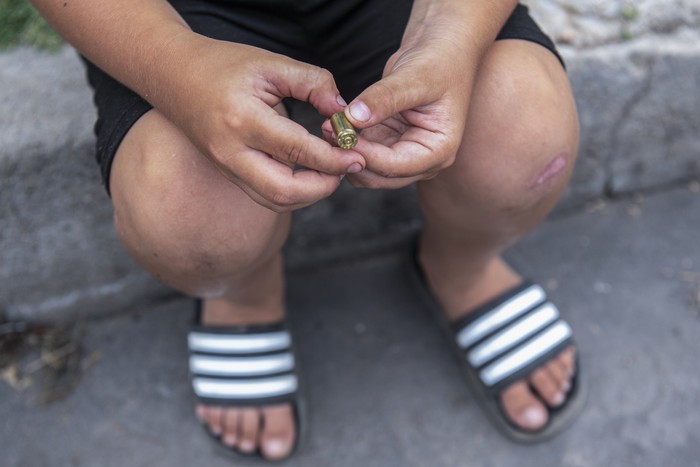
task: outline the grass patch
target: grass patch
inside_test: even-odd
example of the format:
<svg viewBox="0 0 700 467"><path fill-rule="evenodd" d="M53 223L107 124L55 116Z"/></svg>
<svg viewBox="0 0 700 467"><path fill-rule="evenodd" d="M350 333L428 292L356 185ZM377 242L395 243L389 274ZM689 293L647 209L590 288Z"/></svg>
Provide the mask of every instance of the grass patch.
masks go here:
<svg viewBox="0 0 700 467"><path fill-rule="evenodd" d="M622 8L622 18L626 21L631 22L636 20L639 18L640 14L639 10L636 7L629 5Z"/></svg>
<svg viewBox="0 0 700 467"><path fill-rule="evenodd" d="M32 46L40 50L56 51L63 45L63 41L59 35L53 31L45 21L27 0L0 0L0 50L9 50L19 45L25 45Z"/></svg>

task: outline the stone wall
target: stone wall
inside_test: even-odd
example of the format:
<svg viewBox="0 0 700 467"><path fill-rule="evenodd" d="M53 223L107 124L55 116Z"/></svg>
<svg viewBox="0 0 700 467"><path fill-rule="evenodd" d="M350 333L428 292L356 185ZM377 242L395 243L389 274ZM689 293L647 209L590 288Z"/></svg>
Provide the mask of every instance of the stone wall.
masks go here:
<svg viewBox="0 0 700 467"><path fill-rule="evenodd" d="M583 200L598 196L611 196L648 189L700 175L700 91L700 0L650 0L628 1L578 0L529 0L528 4L534 16L557 43L567 63L579 110L582 131L579 163L569 193L562 204L563 208L579 206Z"/></svg>
<svg viewBox="0 0 700 467"><path fill-rule="evenodd" d="M618 44L649 36L669 36L682 29L693 28L697 29L700 25L700 1L696 0L528 0L524 2L530 7L532 14L558 44L571 46L579 50L611 44Z"/></svg>

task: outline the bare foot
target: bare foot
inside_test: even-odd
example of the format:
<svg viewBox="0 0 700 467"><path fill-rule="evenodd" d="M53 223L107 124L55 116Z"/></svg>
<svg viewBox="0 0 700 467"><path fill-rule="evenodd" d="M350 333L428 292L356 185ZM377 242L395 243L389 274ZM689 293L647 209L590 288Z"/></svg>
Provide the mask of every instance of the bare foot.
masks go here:
<svg viewBox="0 0 700 467"><path fill-rule="evenodd" d="M200 421L207 424L212 433L220 437L222 443L230 448L246 453L260 452L264 458L271 460L280 460L289 456L294 448L296 437L295 413L290 403L256 407L228 407L197 404L196 414ZM251 319L249 314L234 311L229 302L217 301L204 301L202 313L202 324L217 326L252 324L265 324L279 322L283 316L283 310L273 310L254 314L255 320Z"/></svg>
<svg viewBox="0 0 700 467"><path fill-rule="evenodd" d="M536 431L547 424L549 415L547 407L555 408L563 404L571 387L571 382L575 369L575 348L572 346L565 349L532 373L529 378L518 381L501 391L499 398L505 413L516 426L526 430ZM421 255L420 260L432 289L438 298L450 321L455 321L469 313L464 310L473 310L497 296L521 283L523 279L516 273L499 257L495 258L482 270L464 273L461 277L456 277L452 272L450 277L442 277L439 265L431 268L429 260Z"/></svg>

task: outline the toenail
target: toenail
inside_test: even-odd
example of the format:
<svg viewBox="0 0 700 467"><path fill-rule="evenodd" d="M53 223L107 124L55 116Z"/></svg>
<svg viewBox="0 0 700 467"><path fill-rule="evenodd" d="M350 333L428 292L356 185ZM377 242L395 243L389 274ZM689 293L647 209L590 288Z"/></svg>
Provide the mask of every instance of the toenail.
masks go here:
<svg viewBox="0 0 700 467"><path fill-rule="evenodd" d="M225 437L224 435L223 442L224 444L231 447L235 445L236 443L236 437L231 435L226 435Z"/></svg>
<svg viewBox="0 0 700 467"><path fill-rule="evenodd" d="M562 393L558 393L553 397L552 401L555 406L559 406L564 403L565 397Z"/></svg>
<svg viewBox="0 0 700 467"><path fill-rule="evenodd" d="M530 408L523 411L522 418L526 425L530 427L539 427L543 425L546 421L546 416L543 411L536 408Z"/></svg>
<svg viewBox="0 0 700 467"><path fill-rule="evenodd" d="M218 426L211 426L210 428L212 433L217 436L221 434L222 432L222 428Z"/></svg>
<svg viewBox="0 0 700 467"><path fill-rule="evenodd" d="M570 382L566 381L565 380L562 384L562 389L565 393L569 391L571 389L571 385Z"/></svg>
<svg viewBox="0 0 700 467"><path fill-rule="evenodd" d="M269 454L278 455L283 453L285 449L285 444L284 440L276 438L266 440L265 445L265 449Z"/></svg>
<svg viewBox="0 0 700 467"><path fill-rule="evenodd" d="M255 446L253 442L249 441L244 441L240 444L240 448L242 451L251 452L255 449Z"/></svg>
<svg viewBox="0 0 700 467"><path fill-rule="evenodd" d="M276 439L274 440L267 440L264 444L264 456L269 459L278 459L287 454L285 444L282 440Z"/></svg>

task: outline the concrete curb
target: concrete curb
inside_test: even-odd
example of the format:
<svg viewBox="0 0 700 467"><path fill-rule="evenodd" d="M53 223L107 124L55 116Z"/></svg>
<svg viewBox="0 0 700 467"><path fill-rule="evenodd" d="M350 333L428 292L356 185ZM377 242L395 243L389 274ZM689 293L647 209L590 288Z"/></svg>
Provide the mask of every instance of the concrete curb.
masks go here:
<svg viewBox="0 0 700 467"><path fill-rule="evenodd" d="M102 189L93 160L94 139L91 130L95 115L80 62L68 47L55 56L24 49L0 55L0 127L0 307L10 318L50 321L109 314L145 300L156 300L171 293L141 271L119 246L111 222L111 207ZM700 97L696 92L700 77L700 34L684 29L671 36L650 37L631 42L582 51L563 47L579 108L582 128L580 159L569 191L558 210L573 210L593 198L646 189L700 175L700 112ZM287 249L288 267L297 268L395 247L421 224L412 189L389 192L359 192L345 185L334 196L298 213Z"/></svg>
<svg viewBox="0 0 700 467"><path fill-rule="evenodd" d="M700 101L697 91L700 85L700 33L690 29L683 29L671 36L651 36L635 41L580 51L562 47L562 53L566 60L578 106L581 125L580 155L569 193L563 202L564 206L578 206L583 201L599 196L610 196L649 189L661 185L698 176L700 172L700 115L697 111Z"/></svg>

